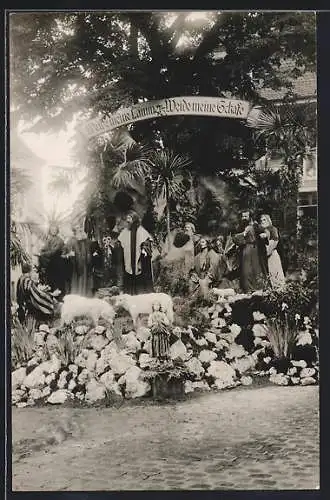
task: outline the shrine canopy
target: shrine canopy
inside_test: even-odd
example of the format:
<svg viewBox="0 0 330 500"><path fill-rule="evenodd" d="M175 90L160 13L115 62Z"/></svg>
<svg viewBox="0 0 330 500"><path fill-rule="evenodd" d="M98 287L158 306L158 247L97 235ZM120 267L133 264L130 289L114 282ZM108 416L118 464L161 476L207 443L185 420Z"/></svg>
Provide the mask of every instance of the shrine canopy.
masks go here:
<svg viewBox="0 0 330 500"><path fill-rule="evenodd" d="M79 130L86 138L90 139L106 133L119 127L139 121L161 117L180 115L185 115L206 116L246 120L252 107L251 103L243 100L196 96L185 96L183 97L173 97L160 100L148 101L134 105L128 108L121 108L109 116L93 119L79 126Z"/></svg>

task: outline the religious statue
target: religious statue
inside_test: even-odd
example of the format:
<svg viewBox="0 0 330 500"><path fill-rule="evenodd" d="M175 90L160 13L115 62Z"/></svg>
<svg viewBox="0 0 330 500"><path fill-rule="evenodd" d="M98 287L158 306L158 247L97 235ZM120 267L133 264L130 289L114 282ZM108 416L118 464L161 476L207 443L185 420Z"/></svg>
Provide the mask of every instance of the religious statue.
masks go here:
<svg viewBox="0 0 330 500"><path fill-rule="evenodd" d="M44 279L43 281L50 287L52 291L59 289L63 295L65 291L65 271L63 263L62 254L64 247L64 242L59 235L59 227L55 224L50 224L49 231L45 244L40 252L39 259L39 263L41 275Z"/></svg>
<svg viewBox="0 0 330 500"><path fill-rule="evenodd" d="M152 356L156 358L160 361L164 361L169 359L169 339L170 333L168 328L170 323L166 313L162 311L161 303L155 302L152 306L152 312L149 316L148 321L148 326L151 330L152 338Z"/></svg>
<svg viewBox="0 0 330 500"><path fill-rule="evenodd" d="M146 229L141 225L139 216L134 212L130 212L126 218L126 226L118 236L118 240L121 246L123 254L123 265L124 269L123 276L123 286L124 292L132 295L136 295L140 293L148 293L153 291L152 257L153 249L153 239Z"/></svg>

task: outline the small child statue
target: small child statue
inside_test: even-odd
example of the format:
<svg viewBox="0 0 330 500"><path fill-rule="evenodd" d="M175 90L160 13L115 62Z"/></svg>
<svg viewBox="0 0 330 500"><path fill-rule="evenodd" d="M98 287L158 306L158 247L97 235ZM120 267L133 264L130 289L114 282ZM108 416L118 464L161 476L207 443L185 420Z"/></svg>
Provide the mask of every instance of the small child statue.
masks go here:
<svg viewBox="0 0 330 500"><path fill-rule="evenodd" d="M152 356L156 358L161 361L169 360L169 352L170 346L169 341L170 333L168 327L170 323L165 312L162 311L161 305L158 301L152 304L152 312L149 316L148 321L148 326L151 330L152 338Z"/></svg>

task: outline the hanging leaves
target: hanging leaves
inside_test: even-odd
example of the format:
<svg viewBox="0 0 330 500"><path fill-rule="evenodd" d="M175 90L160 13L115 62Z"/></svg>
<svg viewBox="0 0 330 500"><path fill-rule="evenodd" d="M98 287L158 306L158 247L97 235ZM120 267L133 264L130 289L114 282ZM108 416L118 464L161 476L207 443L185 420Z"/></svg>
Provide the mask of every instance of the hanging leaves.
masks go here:
<svg viewBox="0 0 330 500"><path fill-rule="evenodd" d="M149 152L146 146L134 143L125 148L124 155L125 160L115 170L112 177L112 183L115 188L134 188L138 183L144 184L145 178L150 171L150 161L148 155Z"/></svg>

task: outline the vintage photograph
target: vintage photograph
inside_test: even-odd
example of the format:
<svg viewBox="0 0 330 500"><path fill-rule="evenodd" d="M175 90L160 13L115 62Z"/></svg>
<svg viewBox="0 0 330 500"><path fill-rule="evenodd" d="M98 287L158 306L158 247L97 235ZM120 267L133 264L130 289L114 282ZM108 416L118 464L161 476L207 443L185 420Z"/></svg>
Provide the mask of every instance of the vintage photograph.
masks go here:
<svg viewBox="0 0 330 500"><path fill-rule="evenodd" d="M319 490L319 338L316 13L312 11L37 11L8 11L8 27L10 226L9 259L10 341L12 445L12 491L239 490Z"/></svg>

